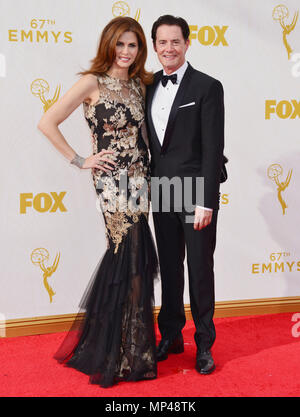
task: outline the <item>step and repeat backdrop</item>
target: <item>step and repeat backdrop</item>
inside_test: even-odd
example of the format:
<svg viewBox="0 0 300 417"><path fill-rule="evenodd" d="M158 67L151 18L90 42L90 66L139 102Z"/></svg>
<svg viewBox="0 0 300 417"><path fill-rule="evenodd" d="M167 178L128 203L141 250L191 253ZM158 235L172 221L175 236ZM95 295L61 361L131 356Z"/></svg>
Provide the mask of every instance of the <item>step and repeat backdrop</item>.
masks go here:
<svg viewBox="0 0 300 417"><path fill-rule="evenodd" d="M88 68L96 52L100 33L109 20L118 15L132 16L143 26L148 42L147 70L158 71L160 66L152 47L150 35L152 24L160 15L171 14L184 17L190 25L191 34L187 60L196 68L220 80L224 85L226 114L225 139L225 154L228 158L228 181L221 185L221 199L215 260L216 300L221 301L296 296L300 296L300 242L299 238L300 176L300 38L299 0L288 0L282 5L275 1L213 0L207 2L196 0L172 0L160 1L128 0L124 1L104 0L0 0L0 79L1 191L0 220L1 224L0 315L8 319L76 313L79 301L106 249L104 223L96 203L96 196L90 170L80 170L69 163L36 128L40 118L78 79L78 72ZM79 155L92 155L92 140L80 106L60 127L66 139ZM160 306L160 282L155 285L155 305ZM186 281L185 303L189 304L188 285Z"/></svg>

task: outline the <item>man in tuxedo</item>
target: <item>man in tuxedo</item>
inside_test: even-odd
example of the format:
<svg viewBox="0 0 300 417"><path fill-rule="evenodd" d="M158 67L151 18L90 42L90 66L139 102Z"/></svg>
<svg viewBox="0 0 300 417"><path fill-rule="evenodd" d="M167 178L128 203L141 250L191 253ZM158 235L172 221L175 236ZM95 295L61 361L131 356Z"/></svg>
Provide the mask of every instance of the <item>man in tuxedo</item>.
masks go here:
<svg viewBox="0 0 300 417"><path fill-rule="evenodd" d="M152 38L155 51L163 69L155 74L153 84L147 88L147 124L151 157L152 178L180 178L184 188L184 179L188 177L192 180L191 192L193 199L193 222L187 221L188 212L184 205L180 211L171 198L169 212L162 208L162 203L165 193L160 190L160 201L158 209L153 210L153 218L160 264L162 291L162 303L158 319L161 340L157 349L157 361L166 360L169 353L180 353L184 351L182 331L186 321L183 302L185 249L187 254L190 300L191 310L195 326L194 338L197 346L196 369L200 374L210 374L216 367L211 353L211 349L216 337L213 319L215 301L213 259L216 240L216 228L219 203L219 187L222 168L224 140L224 109L222 84L217 80L195 69L186 61L185 56L189 46L189 26L184 19L166 15L160 17L152 26ZM196 186L197 178L204 178L204 192L199 197Z"/></svg>

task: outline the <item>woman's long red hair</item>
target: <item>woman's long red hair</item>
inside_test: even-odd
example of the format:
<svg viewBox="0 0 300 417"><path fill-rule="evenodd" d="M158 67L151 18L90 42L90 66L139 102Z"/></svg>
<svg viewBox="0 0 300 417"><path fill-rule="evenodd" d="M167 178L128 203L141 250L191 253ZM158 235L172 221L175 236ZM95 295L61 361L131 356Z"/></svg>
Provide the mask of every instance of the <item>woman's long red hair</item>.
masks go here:
<svg viewBox="0 0 300 417"><path fill-rule="evenodd" d="M153 79L153 74L145 70L145 65L147 57L147 46L144 32L140 24L132 18L128 17L117 17L110 21L103 30L101 36L96 57L92 60L92 64L89 70L79 73L82 75L91 73L97 75L105 74L112 65L115 59L115 53L117 41L123 33L129 31L136 34L138 41L138 53L134 63L129 68L129 78L139 77L145 85L151 84Z"/></svg>

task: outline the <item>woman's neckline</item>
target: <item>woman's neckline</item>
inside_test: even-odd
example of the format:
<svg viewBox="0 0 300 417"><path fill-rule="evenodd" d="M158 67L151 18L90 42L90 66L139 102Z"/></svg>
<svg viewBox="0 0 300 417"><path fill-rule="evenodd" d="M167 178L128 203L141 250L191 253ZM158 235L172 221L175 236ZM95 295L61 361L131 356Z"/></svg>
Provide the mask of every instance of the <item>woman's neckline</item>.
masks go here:
<svg viewBox="0 0 300 417"><path fill-rule="evenodd" d="M116 77L113 76L107 73L104 74L111 79L124 82L127 83L129 83L131 80L131 78L125 79L120 78Z"/></svg>

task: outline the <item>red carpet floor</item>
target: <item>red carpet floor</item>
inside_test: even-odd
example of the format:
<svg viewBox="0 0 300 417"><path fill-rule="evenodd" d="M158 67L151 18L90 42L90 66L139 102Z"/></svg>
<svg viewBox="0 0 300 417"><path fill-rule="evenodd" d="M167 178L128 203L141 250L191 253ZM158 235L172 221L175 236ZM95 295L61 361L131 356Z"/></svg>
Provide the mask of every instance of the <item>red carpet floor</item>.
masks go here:
<svg viewBox="0 0 300 417"><path fill-rule="evenodd" d="M194 371L195 351L193 322L188 321L184 330L185 350L183 354L169 356L168 360L158 363L158 378L154 380L127 383L123 382L112 388L104 389L88 383L88 376L58 364L52 357L64 337L64 333L0 339L0 397L153 397L300 397L300 338L295 328L297 323L292 321L292 312L284 314L215 319L217 338L212 351L217 366L214 374L203 376Z"/></svg>

